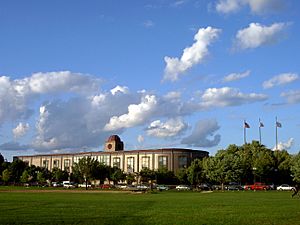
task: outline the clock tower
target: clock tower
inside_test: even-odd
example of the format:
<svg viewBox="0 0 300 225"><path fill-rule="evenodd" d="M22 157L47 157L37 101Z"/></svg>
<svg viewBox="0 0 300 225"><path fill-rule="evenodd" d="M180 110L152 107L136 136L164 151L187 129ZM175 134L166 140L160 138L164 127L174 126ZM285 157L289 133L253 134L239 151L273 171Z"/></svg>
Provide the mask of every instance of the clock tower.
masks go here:
<svg viewBox="0 0 300 225"><path fill-rule="evenodd" d="M124 149L124 143L123 143L118 135L111 135L107 140L105 143L105 146L104 151L110 151L108 152L119 151L123 151Z"/></svg>

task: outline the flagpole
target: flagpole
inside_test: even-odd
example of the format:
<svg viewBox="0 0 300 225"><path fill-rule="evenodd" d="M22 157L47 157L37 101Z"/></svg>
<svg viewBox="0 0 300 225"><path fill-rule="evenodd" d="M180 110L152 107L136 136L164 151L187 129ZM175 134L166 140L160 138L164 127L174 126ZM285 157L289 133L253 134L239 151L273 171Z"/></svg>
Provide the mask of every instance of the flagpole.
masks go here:
<svg viewBox="0 0 300 225"><path fill-rule="evenodd" d="M246 121L244 119L244 126L243 124L244 130L244 144L246 144L246 126L245 125Z"/></svg>
<svg viewBox="0 0 300 225"><path fill-rule="evenodd" d="M261 146L261 122L259 117L259 142Z"/></svg>
<svg viewBox="0 0 300 225"><path fill-rule="evenodd" d="M276 151L278 148L278 133L277 128L278 130L277 121L277 115L275 119L276 119L275 128L276 126Z"/></svg>

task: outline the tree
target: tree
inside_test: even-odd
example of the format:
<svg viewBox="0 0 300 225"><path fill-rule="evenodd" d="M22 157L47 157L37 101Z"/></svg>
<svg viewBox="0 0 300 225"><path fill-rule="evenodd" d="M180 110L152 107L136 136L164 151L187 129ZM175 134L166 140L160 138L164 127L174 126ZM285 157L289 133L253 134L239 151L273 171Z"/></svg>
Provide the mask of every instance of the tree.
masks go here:
<svg viewBox="0 0 300 225"><path fill-rule="evenodd" d="M139 175L142 182L147 182L148 184L150 180L150 188L152 191L153 184L153 180L154 180L156 175L155 172L156 171L151 170L148 168L144 168L140 171Z"/></svg>
<svg viewBox="0 0 300 225"><path fill-rule="evenodd" d="M0 152L0 174L1 174L3 170L2 167L3 169L2 165L4 162L4 158Z"/></svg>
<svg viewBox="0 0 300 225"><path fill-rule="evenodd" d="M109 178L112 182L113 180L114 185L118 183L118 181L123 180L125 180L125 176L126 177L122 170L120 168L114 167L113 168L112 167L110 171Z"/></svg>
<svg viewBox="0 0 300 225"><path fill-rule="evenodd" d="M181 184L188 184L188 177L187 170L186 168L182 168L177 172L176 176L178 180L180 183Z"/></svg>
<svg viewBox="0 0 300 225"><path fill-rule="evenodd" d="M203 165L207 178L213 181L220 183L222 187L222 190L224 190L224 184L228 182L232 182L234 181L239 182L241 177L242 171L241 165L239 156L235 154L232 152L224 150L219 150L215 156L216 157L210 157L203 159Z"/></svg>
<svg viewBox="0 0 300 225"><path fill-rule="evenodd" d="M135 181L136 181L135 175L133 173L129 173L127 174L126 175L126 180L127 184L131 184Z"/></svg>
<svg viewBox="0 0 300 225"><path fill-rule="evenodd" d="M294 181L299 184L300 182L300 151L297 155L293 156L291 166L291 174L293 178L293 182Z"/></svg>
<svg viewBox="0 0 300 225"><path fill-rule="evenodd" d="M85 158L81 158L73 167L73 173L78 175L78 176L84 180L86 186L86 190L87 190L87 186L90 181L96 177L96 171L98 167L98 161L90 157L83 157Z"/></svg>
<svg viewBox="0 0 300 225"><path fill-rule="evenodd" d="M24 170L20 178L20 181L23 183L27 183L29 180L29 176L30 178L28 171L26 170Z"/></svg>
<svg viewBox="0 0 300 225"><path fill-rule="evenodd" d="M12 178L11 173L9 169L5 169L2 173L2 180L3 180L6 185L11 179Z"/></svg>
<svg viewBox="0 0 300 225"><path fill-rule="evenodd" d="M37 180L39 183L40 184L44 184L46 182L46 178L44 173L42 172L44 171L39 171L37 174Z"/></svg>
<svg viewBox="0 0 300 225"><path fill-rule="evenodd" d="M178 180L173 171L168 170L168 169L163 167L163 168L158 169L155 174L156 183L161 184L176 184Z"/></svg>
<svg viewBox="0 0 300 225"><path fill-rule="evenodd" d="M67 171L62 171L61 169L57 168L53 168L52 173L52 180L56 181L57 182L61 182L68 179L68 175L69 176Z"/></svg>
<svg viewBox="0 0 300 225"><path fill-rule="evenodd" d="M275 169L274 167L273 179L275 184L280 184L291 183L292 179L291 172L291 168L292 158L290 154L285 150L280 150L282 151L274 151Z"/></svg>
<svg viewBox="0 0 300 225"><path fill-rule="evenodd" d="M19 182L20 180L20 178L22 174L26 167L25 161L24 163L22 160L16 159L18 160L13 161L10 165L8 169L9 169L11 173L13 183L14 182Z"/></svg>
<svg viewBox="0 0 300 225"><path fill-rule="evenodd" d="M195 159L191 164L191 165L187 170L187 178L190 183L190 184L195 185L202 183L205 179L205 176L203 168L202 161L199 159Z"/></svg>

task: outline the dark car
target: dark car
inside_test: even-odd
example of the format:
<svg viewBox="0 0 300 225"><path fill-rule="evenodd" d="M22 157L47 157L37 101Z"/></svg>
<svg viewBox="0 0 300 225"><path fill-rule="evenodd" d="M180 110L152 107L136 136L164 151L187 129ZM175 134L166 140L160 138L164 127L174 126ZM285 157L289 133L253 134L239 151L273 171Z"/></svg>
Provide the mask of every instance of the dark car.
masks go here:
<svg viewBox="0 0 300 225"><path fill-rule="evenodd" d="M199 190L203 190L201 191L205 190L208 191L209 190L213 190L213 189L212 185L211 185L207 183L204 183L197 186L198 191Z"/></svg>
<svg viewBox="0 0 300 225"><path fill-rule="evenodd" d="M234 191L235 190L240 191L238 190L243 190L243 187L237 183L235 182L230 182L229 184L225 186L225 190Z"/></svg>

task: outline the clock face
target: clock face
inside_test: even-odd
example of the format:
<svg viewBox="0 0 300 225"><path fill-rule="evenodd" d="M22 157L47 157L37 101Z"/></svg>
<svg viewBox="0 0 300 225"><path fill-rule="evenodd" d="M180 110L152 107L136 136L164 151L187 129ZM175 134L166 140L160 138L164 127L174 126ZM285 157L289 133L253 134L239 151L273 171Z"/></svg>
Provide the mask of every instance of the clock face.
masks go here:
<svg viewBox="0 0 300 225"><path fill-rule="evenodd" d="M107 147L109 149L111 149L112 148L112 144L108 144Z"/></svg>

